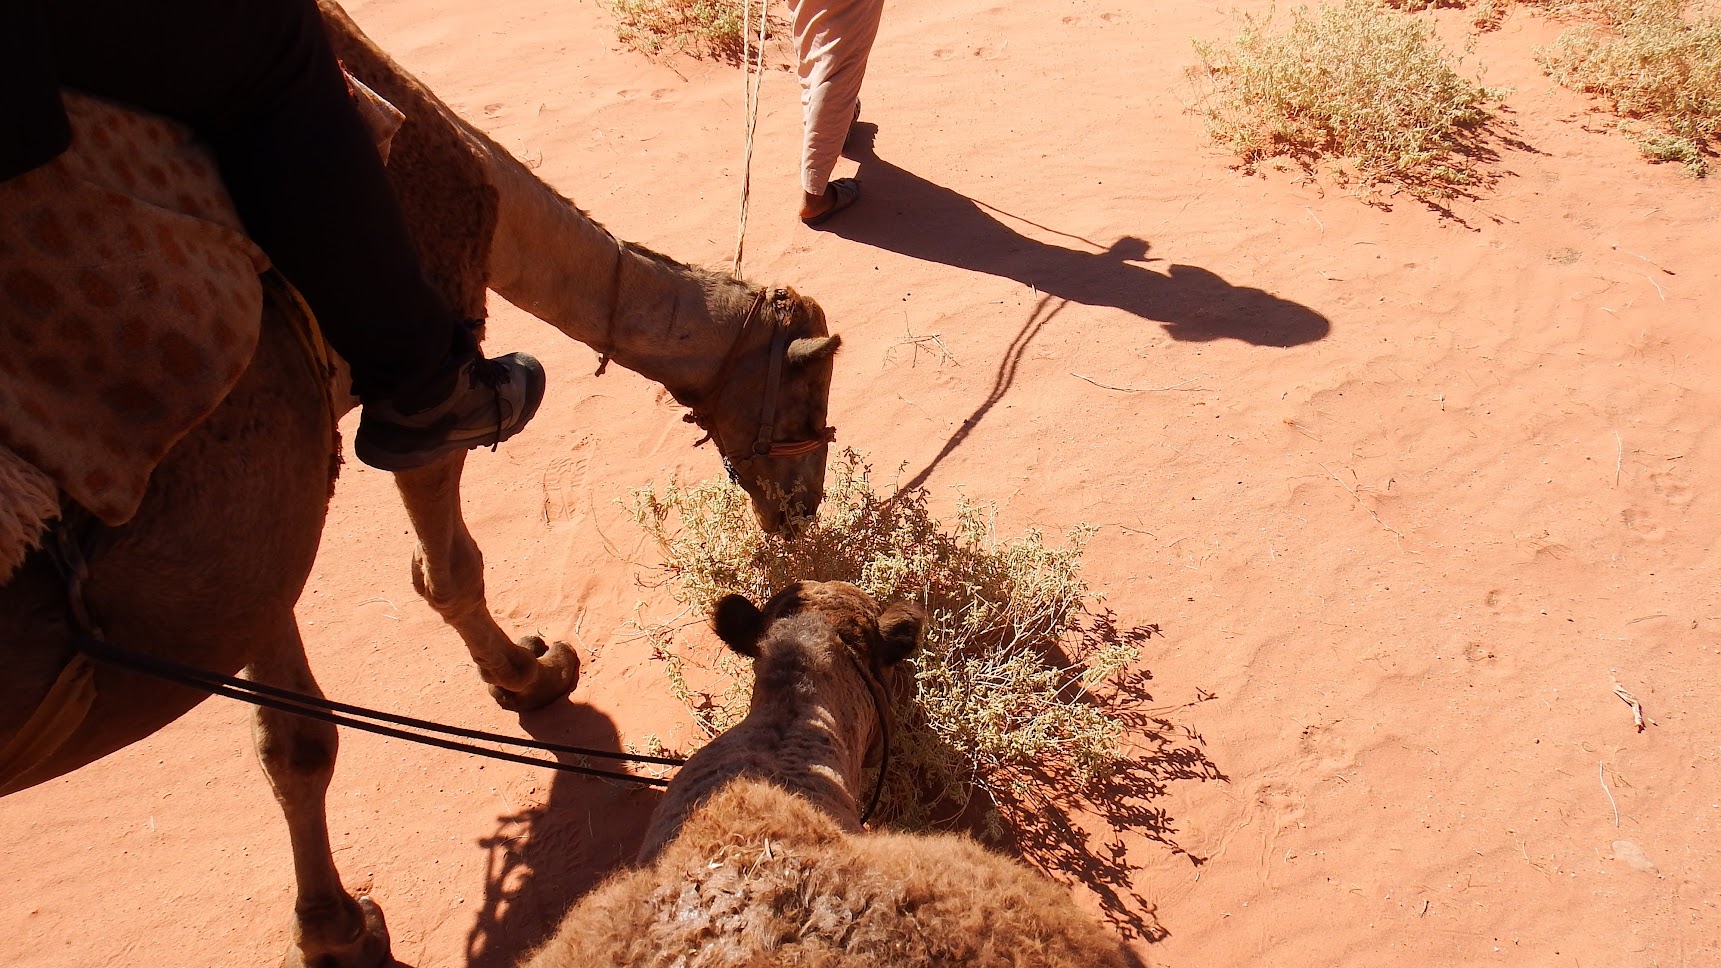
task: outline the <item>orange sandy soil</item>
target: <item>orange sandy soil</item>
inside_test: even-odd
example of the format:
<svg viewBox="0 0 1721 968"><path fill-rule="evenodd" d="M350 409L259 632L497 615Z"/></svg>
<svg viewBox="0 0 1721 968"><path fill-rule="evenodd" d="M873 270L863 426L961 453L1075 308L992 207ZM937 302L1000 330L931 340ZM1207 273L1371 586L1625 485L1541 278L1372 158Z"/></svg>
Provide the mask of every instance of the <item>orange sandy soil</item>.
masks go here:
<svg viewBox="0 0 1721 968"><path fill-rule="evenodd" d="M899 463L947 509L958 493L999 504L1003 532L1097 523L1086 572L1125 626L1159 625L1142 658L1165 726L1148 737L1125 829L1088 816L1093 863L1057 874L1155 965L1721 965L1721 704L1721 438L1717 186L1644 161L1584 100L1541 77L1529 53L1558 29L1518 10L1476 49L1528 150L1501 148L1498 189L1446 218L1402 196L1376 208L1324 180L1237 174L1191 114L1190 38L1229 36L1223 4L892 0L863 97L875 151L858 162L867 197L821 234L795 220L798 102L792 73L765 80L746 264L749 276L815 295L845 339L831 408L842 435L890 479ZM488 702L458 643L410 590L407 524L386 475L348 463L300 614L314 665L331 696L435 719L586 743L689 741L691 727L629 618L675 611L667 590L638 583L652 556L616 502L647 480L719 473L657 388L624 371L593 379L594 353L496 299L491 346L538 353L555 383L533 427L499 453L474 455L465 497L501 622L576 642L586 673L572 703L516 720ZM250 748L245 709L213 700L148 741L0 804L2 963L10 966L275 964L287 943L291 877L285 832ZM351 11L395 56L614 231L690 262L726 267L736 230L743 87L735 70L684 59L659 64L620 48L600 5L565 0L367 0ZM632 852L656 796L347 732L329 805L336 855L350 886L369 885L388 914L399 959L411 967L511 965L595 879ZM1649 724L1639 733L1614 683L1641 698Z"/></svg>

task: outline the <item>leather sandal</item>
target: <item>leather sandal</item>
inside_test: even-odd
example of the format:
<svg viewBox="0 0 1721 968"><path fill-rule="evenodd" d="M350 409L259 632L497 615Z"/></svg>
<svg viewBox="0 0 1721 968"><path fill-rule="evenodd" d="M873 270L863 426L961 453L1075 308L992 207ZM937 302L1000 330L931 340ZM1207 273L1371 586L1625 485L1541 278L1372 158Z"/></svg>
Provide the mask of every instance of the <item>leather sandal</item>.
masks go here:
<svg viewBox="0 0 1721 968"><path fill-rule="evenodd" d="M818 227L838 213L852 206L861 196L861 184L858 178L849 177L836 179L828 183L827 193L833 197L832 206L818 215L802 218L803 223L810 227Z"/></svg>

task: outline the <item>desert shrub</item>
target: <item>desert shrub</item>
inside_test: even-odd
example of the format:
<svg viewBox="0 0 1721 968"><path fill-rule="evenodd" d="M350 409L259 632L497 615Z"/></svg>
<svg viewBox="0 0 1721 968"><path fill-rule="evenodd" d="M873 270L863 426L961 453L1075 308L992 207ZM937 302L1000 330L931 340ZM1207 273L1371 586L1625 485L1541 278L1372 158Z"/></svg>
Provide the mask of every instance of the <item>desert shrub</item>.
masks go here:
<svg viewBox="0 0 1721 968"><path fill-rule="evenodd" d="M1537 58L1548 75L1569 88L1601 96L1613 112L1634 123L1624 129L1654 161L1679 161L1692 175L1705 175L1716 142L1721 139L1721 16L1693 12L1687 0L1551 0L1552 12L1596 21L1568 29L1550 45L1537 49Z"/></svg>
<svg viewBox="0 0 1721 968"><path fill-rule="evenodd" d="M1286 155L1311 168L1323 159L1341 159L1366 186L1393 181L1424 197L1446 195L1486 181L1475 157L1486 154L1480 141L1492 117L1486 105L1504 96L1504 90L1484 86L1456 73L1426 20L1399 15L1371 0L1346 0L1342 4L1292 10L1288 29L1276 29L1273 16L1238 14L1240 32L1227 43L1194 43L1211 87L1201 106L1210 135L1237 153L1249 170L1265 159Z"/></svg>
<svg viewBox="0 0 1721 968"><path fill-rule="evenodd" d="M1107 711L1106 689L1139 657L1134 645L1079 634L1078 625L1095 596L1081 578L1081 555L1093 529L1079 526L1054 544L1036 529L1006 540L997 535L991 506L962 502L950 529L930 514L924 489L876 495L868 466L847 450L832 467L820 516L790 539L760 533L742 491L723 480L636 490L631 504L634 520L660 546L674 595L702 617L720 596L736 591L760 602L796 579L851 581L882 602L909 598L923 605L931 618L923 648L912 660L914 689L899 691L898 723L880 815L912 828L951 818L979 793L987 807L984 821L995 829L1005 822L994 805L1035 803L1039 778L1050 775L1082 782L1103 780L1119 761L1124 719ZM706 668L728 684L702 694L687 684L685 649L674 643L671 628L651 627L674 688L710 736L738 721L746 709L748 676L726 649Z"/></svg>
<svg viewBox="0 0 1721 968"><path fill-rule="evenodd" d="M617 38L624 44L649 55L677 52L739 64L747 48L743 30L747 0L606 0L616 19ZM775 35L781 25L780 16L768 15L767 36ZM755 2L751 15L755 18L750 30L757 32L758 7Z"/></svg>

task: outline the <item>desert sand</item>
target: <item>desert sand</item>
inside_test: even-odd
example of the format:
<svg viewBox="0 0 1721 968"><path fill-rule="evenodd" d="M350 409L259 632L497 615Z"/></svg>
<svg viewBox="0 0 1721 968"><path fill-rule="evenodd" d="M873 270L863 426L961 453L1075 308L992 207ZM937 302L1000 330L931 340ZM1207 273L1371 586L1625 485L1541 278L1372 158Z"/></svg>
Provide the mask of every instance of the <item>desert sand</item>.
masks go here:
<svg viewBox="0 0 1721 968"><path fill-rule="evenodd" d="M1191 39L1228 36L1226 5L1054 0L892 0L873 56L854 162L867 196L819 233L795 220L799 112L794 75L776 69L764 80L744 271L816 297L844 339L831 406L841 443L863 452L883 480L924 483L941 509L961 496L998 503L1003 533L1097 524L1086 575L1124 626L1159 626L1142 656L1163 727L1134 739L1141 785L1122 830L1092 814L1093 862L1053 873L1157 966L1721 965L1721 446L1719 188L1643 161L1588 100L1543 78L1529 52L1559 30L1518 8L1465 59L1504 86L1518 148L1501 147L1496 189L1443 215L1401 195L1374 206L1329 178L1235 172L1192 112ZM348 462L300 615L318 679L333 697L433 719L584 743L691 742L691 726L630 619L676 611L619 499L647 481L719 475L716 458L653 385L623 370L594 379L595 353L493 297L490 346L537 353L554 380L541 414L519 439L469 461L465 507L486 554L491 601L505 627L567 639L586 663L572 701L520 718L490 703L457 641L410 589L408 527L387 475ZM285 831L250 747L247 709L214 699L152 738L77 773L0 801L2 964L19 967L274 965L286 946L291 878ZM394 56L615 232L690 262L726 267L734 245L744 117L737 70L681 57L654 61L618 45L603 6L565 0L364 0L348 9ZM348 887L369 887L388 915L398 959L412 968L511 965L582 891L632 853L656 794L344 732L329 822ZM1615 685L1642 700L1642 731Z"/></svg>

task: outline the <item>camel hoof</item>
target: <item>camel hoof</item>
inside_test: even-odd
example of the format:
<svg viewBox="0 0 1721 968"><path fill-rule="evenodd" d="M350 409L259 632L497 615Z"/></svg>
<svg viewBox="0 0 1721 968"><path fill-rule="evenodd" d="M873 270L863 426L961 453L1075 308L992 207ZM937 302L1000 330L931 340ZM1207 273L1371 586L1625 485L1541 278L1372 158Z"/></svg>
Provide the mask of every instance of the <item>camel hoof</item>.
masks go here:
<svg viewBox="0 0 1721 968"><path fill-rule="evenodd" d="M359 935L342 951L324 951L307 959L303 950L297 945L290 947L283 961L283 968L389 968L398 964L392 959L390 938L383 914L379 906L367 896L361 896L356 899L363 916L363 927Z"/></svg>
<svg viewBox="0 0 1721 968"><path fill-rule="evenodd" d="M540 636L529 635L521 638L518 644L523 648L529 649L537 659L537 674L533 682L523 689L511 690L495 685L489 687L490 694L502 708L519 713L541 708L570 693L578 682L580 662L577 655L564 643L558 641L547 645Z"/></svg>

